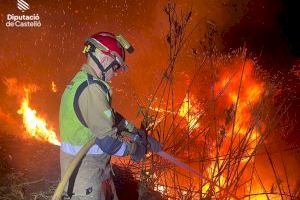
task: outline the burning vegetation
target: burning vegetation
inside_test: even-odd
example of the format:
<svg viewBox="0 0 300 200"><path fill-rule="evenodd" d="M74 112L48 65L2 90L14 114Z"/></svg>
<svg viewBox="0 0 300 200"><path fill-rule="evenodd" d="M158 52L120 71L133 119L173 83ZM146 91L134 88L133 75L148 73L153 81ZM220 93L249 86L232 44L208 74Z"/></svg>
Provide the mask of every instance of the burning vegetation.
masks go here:
<svg viewBox="0 0 300 200"><path fill-rule="evenodd" d="M270 199L300 199L300 187L299 172L291 173L294 168L290 169L286 164L284 151L274 152L277 146L272 146L275 137L280 136L279 128L288 109L284 101L280 103L275 100L278 93L277 85L270 82L264 71L260 69L255 60L249 56L246 47L226 54L218 52L214 44L214 36L216 32L216 27L212 22L207 21L207 33L204 39L197 48L191 50L194 61L194 72L185 75L185 83L182 87L182 79L177 79L180 69L176 69L176 63L183 48L188 48L188 35L192 34L199 24L188 33L188 26L192 16L192 12L178 14L174 3L170 2L165 7L164 11L168 18L170 28L166 38L169 48L168 63L156 88L149 99L142 99L138 101L140 114L148 133L160 141L163 145L164 151L176 157L191 168L185 169L168 162L158 155L149 153L142 163L137 164L125 159L114 161L120 166L131 170L135 177L139 182L138 190L140 199ZM30 94L37 91L37 86L16 86L16 79L6 79L5 83L8 88L18 88L8 94L17 96L20 103L17 113L21 115L26 136L59 146L60 142L55 132L31 105ZM57 93L57 86L52 80L50 86L52 93ZM42 199L49 199L51 194L47 196L38 196Z"/></svg>
<svg viewBox="0 0 300 200"><path fill-rule="evenodd" d="M149 191L154 190L160 192L163 199L292 199L299 198L299 185L289 174L283 158L270 154L270 144L275 134L281 135L277 130L287 110L284 103L275 106L275 100L277 92L276 84L269 83L263 70L259 69L254 59L248 56L246 47L227 54L219 54L215 48L214 43L215 25L208 21L208 32L206 36L206 42L201 43L198 50L193 50L196 65L194 73L188 78L185 90L178 90L178 84L175 76L176 72L175 66L176 60L186 42L188 33L186 28L191 16L191 12L180 15L176 12L175 4L169 2L164 10L169 20L170 31L167 35L166 39L169 45L169 62L154 93L140 109L144 119L143 123L148 128L149 134L158 139L164 146L164 150L188 164L194 170L184 169L179 166L174 166L155 154L149 155L140 167L142 167L139 190L140 197L147 199ZM262 174L262 167L266 169Z"/></svg>
<svg viewBox="0 0 300 200"><path fill-rule="evenodd" d="M34 84L29 85L25 86L21 85L15 78L11 78L9 79L5 79L4 82L8 89L8 95L12 95L16 97L17 100L19 100L19 108L17 111L18 114L22 116L24 129L24 137L30 138L34 138L40 141L48 142L55 145L61 145L54 130L48 126L46 120L37 113L37 111L32 108L30 104L30 95L38 91L38 87Z"/></svg>
<svg viewBox="0 0 300 200"><path fill-rule="evenodd" d="M30 108L29 103L29 90L26 88L24 88L25 96L23 100L22 99L21 107L18 111L18 115L19 114L23 116L23 122L26 132L27 133L31 136L39 140L43 140L55 145L60 145L60 143L58 139L57 138L56 134L52 129L48 129L46 121L37 115L37 111Z"/></svg>

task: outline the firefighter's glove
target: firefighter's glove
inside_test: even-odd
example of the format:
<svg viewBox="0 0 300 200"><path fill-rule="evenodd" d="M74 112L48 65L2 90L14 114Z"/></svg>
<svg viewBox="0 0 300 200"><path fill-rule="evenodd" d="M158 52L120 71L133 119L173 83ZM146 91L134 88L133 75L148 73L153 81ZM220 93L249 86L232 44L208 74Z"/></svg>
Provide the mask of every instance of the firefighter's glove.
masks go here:
<svg viewBox="0 0 300 200"><path fill-rule="evenodd" d="M115 120L115 126L117 127L119 135L122 131L127 131L132 132L134 128L134 125L127 121L120 113L116 112L114 112Z"/></svg>
<svg viewBox="0 0 300 200"><path fill-rule="evenodd" d="M131 155L131 159L136 162L140 162L140 161L145 155L147 151L146 146L144 144L137 142L135 144L135 149L133 153Z"/></svg>
<svg viewBox="0 0 300 200"><path fill-rule="evenodd" d="M140 129L136 129L136 127L133 131L133 139L136 143L140 143L144 145L145 146L147 146L148 143L147 140L145 131L144 131Z"/></svg>
<svg viewBox="0 0 300 200"><path fill-rule="evenodd" d="M145 131L144 131L140 129L135 129L134 132L134 141L139 142L147 146L147 150L154 151L152 152L157 152L161 151L162 145L163 144L159 143L156 139L155 140L152 136L146 135Z"/></svg>
<svg viewBox="0 0 300 200"><path fill-rule="evenodd" d="M124 119L120 120L116 125L119 135L122 131L127 131L126 122L128 122Z"/></svg>

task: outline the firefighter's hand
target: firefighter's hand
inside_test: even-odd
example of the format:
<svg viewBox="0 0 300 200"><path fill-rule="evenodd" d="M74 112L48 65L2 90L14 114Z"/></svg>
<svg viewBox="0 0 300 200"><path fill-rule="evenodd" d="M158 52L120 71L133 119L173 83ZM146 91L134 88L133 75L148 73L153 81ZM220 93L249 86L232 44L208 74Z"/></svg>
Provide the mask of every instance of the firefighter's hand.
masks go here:
<svg viewBox="0 0 300 200"><path fill-rule="evenodd" d="M146 147L148 143L147 140L145 131L141 130L142 129L137 129L135 128L132 133L133 133L133 137L134 135L133 139L135 142L144 144Z"/></svg>
<svg viewBox="0 0 300 200"><path fill-rule="evenodd" d="M144 144L137 142L135 144L135 149L133 153L131 155L132 160L136 162L139 162L145 155L147 151L146 146Z"/></svg>
<svg viewBox="0 0 300 200"><path fill-rule="evenodd" d="M135 135L134 139L137 143L138 142L142 143L147 146L147 150L154 151L152 152L157 152L161 151L162 145L161 143L160 143L154 138L152 136L146 135L145 131L144 131L140 129L135 129L134 133Z"/></svg>

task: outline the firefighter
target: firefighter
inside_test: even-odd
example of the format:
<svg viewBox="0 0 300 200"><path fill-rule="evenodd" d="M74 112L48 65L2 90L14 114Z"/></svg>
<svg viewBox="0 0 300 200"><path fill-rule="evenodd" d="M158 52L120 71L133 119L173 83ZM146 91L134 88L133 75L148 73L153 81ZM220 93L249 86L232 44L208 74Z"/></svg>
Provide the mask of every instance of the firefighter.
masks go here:
<svg viewBox="0 0 300 200"><path fill-rule="evenodd" d="M101 32L91 36L85 43L83 52L87 58L87 63L82 65L81 69L67 86L62 96L61 100L59 116L59 121L61 140L60 154L61 178L74 157L80 150L92 137L96 137L96 144L91 147L86 155L80 162L74 171L65 190L65 195L74 200L81 200L118 199L111 175L111 156L125 156L130 155L132 160L139 162L145 155L147 151L147 143L153 151L159 151L161 147L158 141L150 137L145 137L145 132L136 128L125 120L120 114L114 112L111 106L111 98L112 92L108 83L116 73L127 70L127 66L124 61L125 57L125 50L130 53L133 52L133 48L123 36L105 32ZM134 132L136 138L130 141L123 141L120 132L122 131Z"/></svg>

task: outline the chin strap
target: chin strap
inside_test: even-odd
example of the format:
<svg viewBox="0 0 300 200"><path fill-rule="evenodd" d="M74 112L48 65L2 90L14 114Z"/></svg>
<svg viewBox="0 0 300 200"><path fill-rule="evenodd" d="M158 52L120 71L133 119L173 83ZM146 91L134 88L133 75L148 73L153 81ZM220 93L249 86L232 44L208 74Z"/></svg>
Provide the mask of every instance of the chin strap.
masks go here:
<svg viewBox="0 0 300 200"><path fill-rule="evenodd" d="M104 67L99 61L95 55L90 51L88 52L91 57L95 63L96 63L102 74L102 80L105 81L106 81L105 78L106 80L106 76L105 76L107 71L108 71L112 68L113 68L114 65L118 65L118 62L115 60L111 63L110 64L108 67L104 68Z"/></svg>

